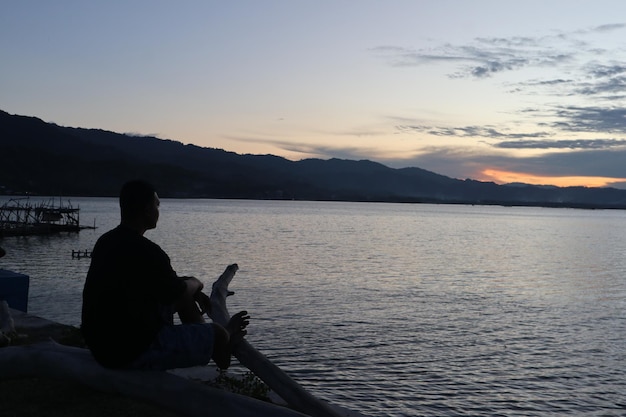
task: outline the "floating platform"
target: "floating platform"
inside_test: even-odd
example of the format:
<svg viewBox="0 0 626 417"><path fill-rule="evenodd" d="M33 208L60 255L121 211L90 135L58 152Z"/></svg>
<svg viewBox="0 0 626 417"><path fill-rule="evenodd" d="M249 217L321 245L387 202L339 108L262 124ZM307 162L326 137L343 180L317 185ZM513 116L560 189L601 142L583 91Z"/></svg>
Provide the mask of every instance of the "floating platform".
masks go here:
<svg viewBox="0 0 626 417"><path fill-rule="evenodd" d="M92 252L88 250L72 250L72 258L74 259L91 258L92 254Z"/></svg>
<svg viewBox="0 0 626 417"><path fill-rule="evenodd" d="M12 236L44 235L65 232L78 232L85 228L95 229L95 224L93 227L85 226L81 226L79 220L80 208L74 207L69 202L64 206L60 200L57 206L53 199L32 204L29 198L21 198L19 199L11 199L0 207L0 237Z"/></svg>

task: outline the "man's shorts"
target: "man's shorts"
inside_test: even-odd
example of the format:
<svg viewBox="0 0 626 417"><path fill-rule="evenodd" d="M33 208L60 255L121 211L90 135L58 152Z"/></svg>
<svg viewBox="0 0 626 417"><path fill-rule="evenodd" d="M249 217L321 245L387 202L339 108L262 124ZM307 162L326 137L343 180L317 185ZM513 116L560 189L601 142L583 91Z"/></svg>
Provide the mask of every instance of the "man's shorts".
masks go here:
<svg viewBox="0 0 626 417"><path fill-rule="evenodd" d="M185 324L164 326L159 332L155 340L146 351L139 356L131 365L133 369L156 370L164 370L202 365L206 365L210 360L213 352L214 340L214 330L211 322L201 324Z"/></svg>

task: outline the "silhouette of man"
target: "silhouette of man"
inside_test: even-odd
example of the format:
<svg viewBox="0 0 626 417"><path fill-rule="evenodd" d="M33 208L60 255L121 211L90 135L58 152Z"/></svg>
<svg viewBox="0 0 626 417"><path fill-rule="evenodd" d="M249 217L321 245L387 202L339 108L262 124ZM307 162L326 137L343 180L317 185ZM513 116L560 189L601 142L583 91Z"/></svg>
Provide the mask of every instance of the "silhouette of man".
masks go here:
<svg viewBox="0 0 626 417"><path fill-rule="evenodd" d="M244 337L249 320L245 311L235 314L225 328L215 323L205 323L198 302L206 310L208 297L202 293L203 284L195 277L179 277L172 268L167 254L155 243L144 237L144 232L157 226L160 201L154 187L145 181L136 180L125 183L120 193L121 224L101 236L93 248L90 266L84 286L81 329L87 344L95 359L105 367L161 370L207 364L212 358L219 368L226 369L230 365L232 345ZM182 324L174 325L173 318L176 311Z"/></svg>

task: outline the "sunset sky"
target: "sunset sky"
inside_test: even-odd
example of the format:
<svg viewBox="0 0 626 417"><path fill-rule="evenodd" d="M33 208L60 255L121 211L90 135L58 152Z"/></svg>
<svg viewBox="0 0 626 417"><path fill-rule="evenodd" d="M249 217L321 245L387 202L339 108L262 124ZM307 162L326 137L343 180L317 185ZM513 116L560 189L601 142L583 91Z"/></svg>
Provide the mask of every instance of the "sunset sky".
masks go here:
<svg viewBox="0 0 626 417"><path fill-rule="evenodd" d="M413 166L456 178L541 184L626 187L626 1L605 1L399 0L273 1L170 1L0 0L0 109L13 114L33 116L64 126L95 128L173 140L242 153L273 154L296 160L313 157L373 160L395 168Z"/></svg>

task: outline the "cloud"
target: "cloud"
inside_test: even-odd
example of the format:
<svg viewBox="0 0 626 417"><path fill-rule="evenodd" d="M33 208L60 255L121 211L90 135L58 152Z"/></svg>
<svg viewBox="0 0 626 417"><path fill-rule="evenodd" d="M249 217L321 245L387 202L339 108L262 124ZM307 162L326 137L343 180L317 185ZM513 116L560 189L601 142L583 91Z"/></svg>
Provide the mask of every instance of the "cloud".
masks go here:
<svg viewBox="0 0 626 417"><path fill-rule="evenodd" d="M554 109L552 113L558 119L552 126L560 130L574 132L594 132L617 133L626 133L626 108L618 107L578 106L565 106Z"/></svg>
<svg viewBox="0 0 626 417"><path fill-rule="evenodd" d="M159 133L148 133L130 132L126 132L123 134L131 137L142 138L162 138Z"/></svg>
<svg viewBox="0 0 626 417"><path fill-rule="evenodd" d="M556 68L574 72L577 78L567 79L538 80L519 83L519 87L568 85L572 86L571 94L597 95L609 92L623 91L625 84L626 64L620 62L604 63L597 61L605 57L610 60L615 55L615 51L593 46L586 38L596 34L605 34L626 29L626 23L616 23L598 26L582 30L539 36L479 37L466 44L442 43L431 47L414 49L400 46L384 46L372 48L372 51L388 60L392 66L417 66L436 63L453 64L453 69L447 75L451 78L468 78L485 79L504 72L517 71L528 68Z"/></svg>
<svg viewBox="0 0 626 417"><path fill-rule="evenodd" d="M302 159L314 157L325 159L331 158L348 159L371 159L371 156L376 154L377 150L370 147L348 146L342 146L324 145L316 143L295 142L287 140L282 140L262 138L242 137L236 137L232 136L227 139L243 142L267 145L272 146L287 152L302 155Z"/></svg>
<svg viewBox="0 0 626 417"><path fill-rule="evenodd" d="M621 75L626 74L626 65L619 63L615 63L617 64L607 65L602 64L590 65L589 68L588 73L595 78L608 78L613 77L617 75Z"/></svg>
<svg viewBox="0 0 626 417"><path fill-rule="evenodd" d="M499 74L516 72L517 82L508 77L502 84L504 91L514 94L527 94L534 102L534 107L521 108L511 114L518 119L501 125L453 125L426 123L398 119L394 124L398 133L412 135L420 141L417 145L431 143L433 138L447 138L468 139L468 144L452 148L442 145L419 150L416 145L415 153L403 159L389 158L380 161L395 167L414 166L457 178L476 178L486 167L515 172L530 172L546 176L577 176L626 178L626 139L619 137L626 133L626 108L622 103L626 96L626 62L623 50L609 42L602 42L601 36L619 37L626 28L626 23L613 23L567 32L558 32L542 36L481 37L464 44L432 43L427 47L417 48L390 46L374 48L374 52L393 66L414 67L437 64L446 65L448 77L457 79L496 80ZM472 148L471 139L489 143L491 148ZM510 126L523 126L530 123L536 127L517 131ZM509 152L512 150L534 150L533 155Z"/></svg>
<svg viewBox="0 0 626 417"><path fill-rule="evenodd" d="M513 84L509 91L514 93L527 92L533 94L539 92L550 95L569 97L583 97L605 101L624 100L626 88L626 63L616 62L606 64L595 61L590 61L576 69L577 77L566 78L530 79Z"/></svg>
<svg viewBox="0 0 626 417"><path fill-rule="evenodd" d="M413 124L397 125L397 129L405 133L423 133L435 136L463 138L482 138L489 141L492 151L471 147L472 143L454 148L436 146L425 149L406 159L384 159L383 162L395 167L415 166L457 178L478 178L480 173L487 167L505 171L530 172L547 176L589 176L626 178L626 138L554 139L553 134L544 131L528 132L515 132L508 130L502 130L489 126L439 127ZM573 130L585 129L594 133L598 128L597 123L610 124L610 120L617 119L622 123L623 112L616 110L615 114L609 115L598 109L578 108L568 108L569 113L563 113L566 109L560 109L561 123L577 123L576 128L569 126ZM530 156L522 156L506 152L513 150L531 150L544 151L540 155Z"/></svg>
<svg viewBox="0 0 626 417"><path fill-rule="evenodd" d="M325 159L335 158L357 160L366 159L382 163L394 168L409 167L417 167L455 178L480 178L481 173L486 168L517 172L529 172L545 176L582 176L626 178L626 140L622 139L570 140L545 141L505 141L493 146L493 152L478 151L470 146L453 148L432 146L418 151L409 152L402 158L381 156L380 150L368 147L323 145L312 143L297 143L279 140L237 137L235 140L271 145L286 151L301 154L303 159L313 157ZM538 156L518 157L498 150L513 149L556 149L556 152L549 152ZM571 152L561 152L564 148Z"/></svg>
<svg viewBox="0 0 626 417"><path fill-rule="evenodd" d="M418 132L441 137L479 137L495 139L507 138L512 139L552 137L562 133L570 134L574 132L604 134L626 133L626 111L622 103L626 98L626 61L618 58L624 55L622 50L597 48L585 39L593 35L626 30L626 23L615 23L554 35L530 37L488 37L476 38L470 43L457 45L445 43L429 48L414 49L392 46L375 48L376 52L391 60L392 65L414 66L445 62L453 66L447 76L454 78L467 78L484 79L502 72L521 70L525 68L551 68L568 76L554 76L555 71L545 71L545 76L537 78L537 71L520 74L521 78L527 74L532 76L514 83L503 84L508 93L532 95L533 100L544 100L544 104L531 109L521 109L515 113L518 117L524 116L541 129L528 133L512 133L500 126L435 127L417 124L401 124L396 127L401 133ZM590 105L559 104L564 102L584 103L585 99ZM547 96L557 97L553 103L547 104Z"/></svg>
<svg viewBox="0 0 626 417"><path fill-rule="evenodd" d="M588 30L590 32L601 32L599 33L609 32L626 28L626 23L616 23L612 24L605 24L594 27Z"/></svg>
<svg viewBox="0 0 626 417"><path fill-rule="evenodd" d="M381 163L393 168L416 167L454 178L464 179L468 178L484 181L492 181L483 175L487 169L518 173L532 173L539 177L546 177L546 183L550 183L548 177L593 177L616 178L616 182L609 185L616 188L626 188L626 184L621 179L626 178L626 167L623 162L626 158L626 139L550 140L509 140L492 145L492 152L468 146L452 147L434 146L408 153L403 157L385 157L380 150L368 147L329 145L323 145L312 143L294 143L289 141L268 139L232 137L236 140L271 145L286 151L301 155L301 159L314 157L324 159L336 158L354 160L361 160L365 159ZM505 151L510 149L521 149L556 150L535 156L520 157Z"/></svg>
<svg viewBox="0 0 626 417"><path fill-rule="evenodd" d="M506 138L510 139L521 138L533 138L548 137L552 134L543 131L539 132L513 133L501 130L492 126L472 126L450 127L437 126L415 125L398 125L394 128L403 133L426 133L430 135L444 137L456 137L487 138L497 139Z"/></svg>
<svg viewBox="0 0 626 417"><path fill-rule="evenodd" d="M552 141L540 140L531 140L505 141L492 145L497 148L510 149L568 149L572 150L581 149L602 149L621 148L626 147L626 139L578 139L574 140L556 140Z"/></svg>
<svg viewBox="0 0 626 417"><path fill-rule="evenodd" d="M521 69L527 67L538 67L555 66L572 61L580 52L580 42L563 36L547 36L543 37L517 37L505 38L489 37L475 38L472 43L463 45L456 45L448 43L439 45L432 48L413 49L396 46L384 46L372 48L374 52L387 58L392 66L416 66L431 63L457 63L462 66L455 71L447 75L452 78L463 78L467 77L482 78L490 77L496 73ZM559 50L554 46L558 44L566 43L567 48Z"/></svg>
<svg viewBox="0 0 626 417"><path fill-rule="evenodd" d="M569 152L553 152L535 156L522 157L500 152L495 149L493 153L477 152L473 148L465 147L454 148L434 147L406 159L384 159L379 161L395 168L413 166L425 169L448 176L461 179L470 178L477 179L486 168L515 172L533 173L542 176L577 176L626 178L626 167L623 162L626 158L626 148L598 149L581 149Z"/></svg>
<svg viewBox="0 0 626 417"><path fill-rule="evenodd" d="M592 176L605 177L626 178L626 168L623 163L626 158L626 149L620 148L618 149L597 149L581 150L573 152L561 152L549 153L545 155L525 158L521 158L516 161L511 161L514 166L521 168L529 167L533 170L521 172L534 172L547 175L576 176Z"/></svg>

